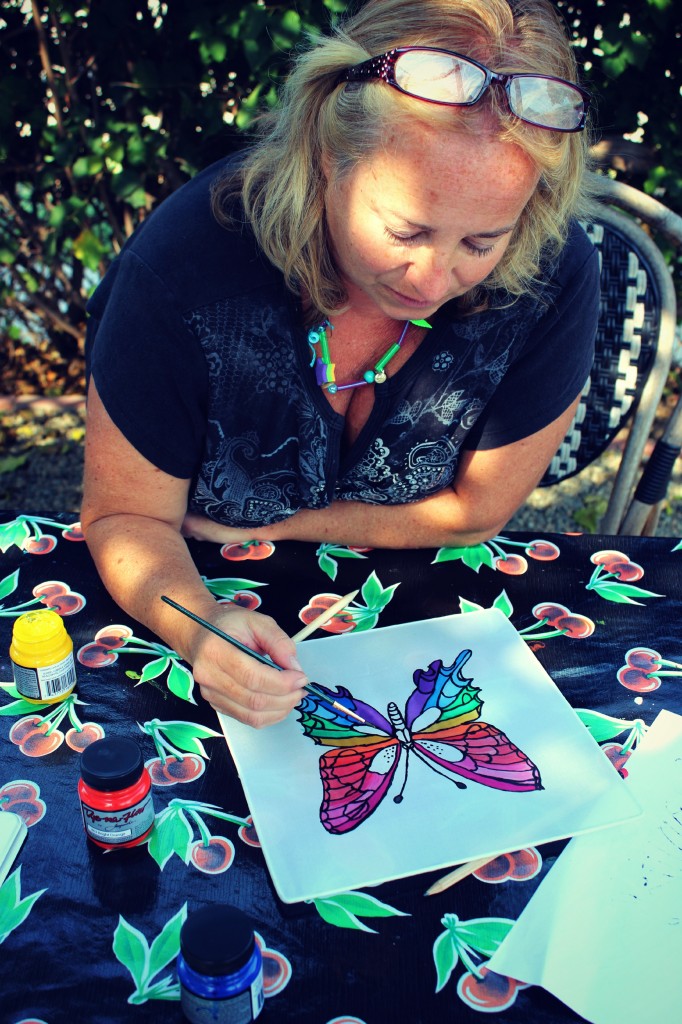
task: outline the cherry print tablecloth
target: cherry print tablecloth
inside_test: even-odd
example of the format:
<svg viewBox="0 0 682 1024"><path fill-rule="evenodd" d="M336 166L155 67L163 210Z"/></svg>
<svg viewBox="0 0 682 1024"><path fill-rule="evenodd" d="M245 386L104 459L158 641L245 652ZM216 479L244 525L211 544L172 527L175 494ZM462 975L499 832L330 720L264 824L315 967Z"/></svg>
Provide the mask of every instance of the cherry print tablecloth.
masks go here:
<svg viewBox="0 0 682 1024"><path fill-rule="evenodd" d="M0 811L17 811L29 826L26 842L0 893L0 963L2 1019L10 1024L182 1020L175 967L179 930L187 913L211 902L229 902L250 912L263 951L266 1003L262 1019L300 1024L477 1021L482 1011L516 1023L577 1021L576 1015L544 992L487 972L487 961L563 847L563 843L513 851L438 896L423 896L437 876L426 875L310 904L285 906L271 887L253 823L215 715L194 687L190 666L112 603L100 582L77 524L62 514L5 512L0 519ZM626 774L628 756L661 708L682 713L682 541L668 538L608 538L595 536L507 534L476 548L392 551L309 544L191 545L192 555L215 599L264 610L292 635L338 596L358 588L357 600L327 626L327 633L359 630L496 606L508 616L619 772ZM101 736L132 736L140 745L153 780L156 821L149 843L133 850L105 853L84 839L77 792L80 750ZM13 622L24 610L46 606L61 613L78 654L77 690L59 705L27 705L13 689L8 650Z"/></svg>

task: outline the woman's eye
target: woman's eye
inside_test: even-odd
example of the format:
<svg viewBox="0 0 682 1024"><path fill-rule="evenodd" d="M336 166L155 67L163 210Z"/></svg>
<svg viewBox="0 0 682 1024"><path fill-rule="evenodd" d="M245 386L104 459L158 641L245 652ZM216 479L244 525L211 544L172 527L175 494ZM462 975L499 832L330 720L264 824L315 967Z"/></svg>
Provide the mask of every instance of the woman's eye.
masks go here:
<svg viewBox="0 0 682 1024"><path fill-rule="evenodd" d="M466 239L462 242L469 252L479 257L483 257L490 254L495 247L494 245L484 246L478 245Z"/></svg>
<svg viewBox="0 0 682 1024"><path fill-rule="evenodd" d="M418 232L411 234L399 234L386 227L385 232L390 241L397 245L408 245L413 244L421 238L423 232Z"/></svg>

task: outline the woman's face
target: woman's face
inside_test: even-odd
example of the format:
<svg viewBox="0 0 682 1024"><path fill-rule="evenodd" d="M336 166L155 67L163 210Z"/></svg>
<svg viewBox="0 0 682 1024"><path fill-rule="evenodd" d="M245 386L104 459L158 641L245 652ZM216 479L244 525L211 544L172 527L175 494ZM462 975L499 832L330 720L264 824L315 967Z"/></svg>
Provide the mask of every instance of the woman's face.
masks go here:
<svg viewBox="0 0 682 1024"><path fill-rule="evenodd" d="M528 156L518 147L486 135L474 136L444 132L415 123L400 130L387 144L343 178L327 173L326 216L336 263L346 285L352 309L372 315L378 312L396 319L426 318L449 300L463 294L488 277L505 252L518 219L537 185L538 173Z"/></svg>

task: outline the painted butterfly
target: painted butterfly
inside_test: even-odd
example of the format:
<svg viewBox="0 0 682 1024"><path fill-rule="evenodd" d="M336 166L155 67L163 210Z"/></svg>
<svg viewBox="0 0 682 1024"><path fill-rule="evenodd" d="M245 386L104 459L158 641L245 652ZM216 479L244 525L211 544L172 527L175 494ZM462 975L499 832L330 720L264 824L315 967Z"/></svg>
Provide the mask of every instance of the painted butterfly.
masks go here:
<svg viewBox="0 0 682 1024"><path fill-rule="evenodd" d="M405 754L405 779L393 802L401 803L405 789L410 753L461 789L467 788L462 778L499 790L525 792L543 789L538 768L499 728L479 720L482 704L479 688L472 685L473 679L462 676L462 669L471 656L471 650L462 649L451 666L444 666L441 660L433 661L427 669L413 672L414 687L402 715L394 702L387 703L387 718L370 705L353 697L348 689L340 687L335 691L316 683L327 699L308 693L299 707L304 734L320 745L335 748L321 755L319 764L323 793L319 819L328 833L339 834L350 832L373 814L391 787L403 750ZM327 704L331 699L359 715L367 724L362 726Z"/></svg>

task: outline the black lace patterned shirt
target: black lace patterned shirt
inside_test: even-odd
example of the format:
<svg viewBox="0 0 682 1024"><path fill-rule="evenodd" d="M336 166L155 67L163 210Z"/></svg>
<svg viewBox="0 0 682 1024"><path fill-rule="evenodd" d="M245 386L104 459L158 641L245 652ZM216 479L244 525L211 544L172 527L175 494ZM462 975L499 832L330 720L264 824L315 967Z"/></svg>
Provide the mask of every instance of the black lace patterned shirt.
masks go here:
<svg viewBox="0 0 682 1024"><path fill-rule="evenodd" d="M495 296L492 307L483 313L460 317L453 302L440 309L419 349L385 384L375 385L375 402L367 423L350 448L343 444L343 418L333 411L316 383L300 308L277 271L258 252L248 229L229 231L218 225L210 211L210 186L222 169L214 164L168 198L131 238L90 300L86 351L88 366L109 415L131 444L158 468L179 478L191 478L189 509L234 527L249 528L282 520L302 508L321 509L336 499L395 505L420 499L453 483L462 448L492 449L534 433L555 419L579 393L590 371L598 310L598 265L596 251L576 223L559 260L547 269L540 295L509 302L507 296Z"/></svg>

